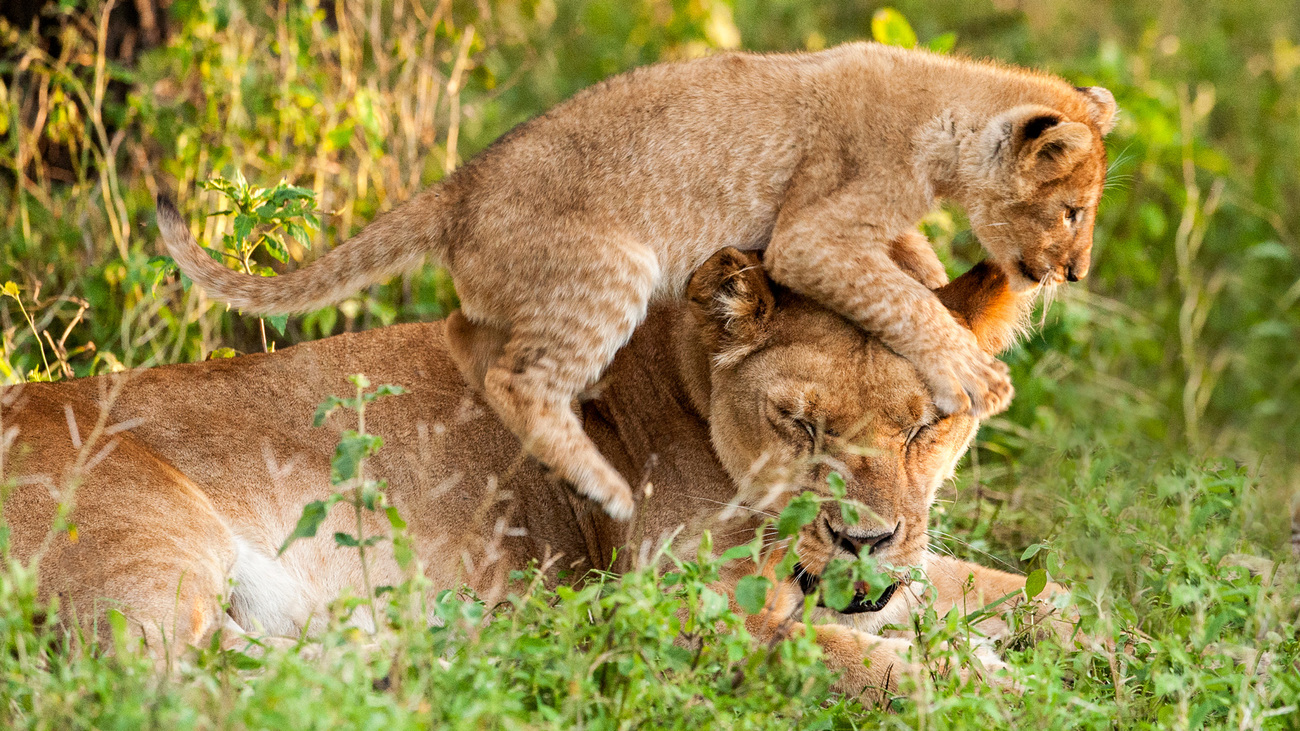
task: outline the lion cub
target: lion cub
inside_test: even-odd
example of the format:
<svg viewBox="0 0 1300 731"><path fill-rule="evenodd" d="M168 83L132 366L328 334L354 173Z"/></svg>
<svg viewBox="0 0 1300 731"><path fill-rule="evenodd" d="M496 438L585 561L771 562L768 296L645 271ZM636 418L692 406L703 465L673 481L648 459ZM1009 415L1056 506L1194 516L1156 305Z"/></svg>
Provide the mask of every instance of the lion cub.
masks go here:
<svg viewBox="0 0 1300 731"><path fill-rule="evenodd" d="M1082 278L1088 270L1094 217L1107 169L1102 138L1113 126L1116 108L1112 95L1100 87L1078 88L1047 74L859 42L818 53L781 55L729 54L641 68L602 82L508 133L460 169L303 270L269 280L227 270L202 252L171 202L159 198L158 221L165 243L183 271L217 299L248 312L268 314L312 311L430 258L449 268L471 324L453 345L460 366L530 453L617 519L633 513L633 492L585 435L570 404L597 379L643 318L653 297L680 297L693 269L725 246L766 251L765 264L776 281L821 302L870 330L920 369L941 409L983 417L1005 408L1012 391L1004 366L984 352L927 287L942 283L943 271L914 225L942 197L964 205L980 241L1019 289Z"/></svg>

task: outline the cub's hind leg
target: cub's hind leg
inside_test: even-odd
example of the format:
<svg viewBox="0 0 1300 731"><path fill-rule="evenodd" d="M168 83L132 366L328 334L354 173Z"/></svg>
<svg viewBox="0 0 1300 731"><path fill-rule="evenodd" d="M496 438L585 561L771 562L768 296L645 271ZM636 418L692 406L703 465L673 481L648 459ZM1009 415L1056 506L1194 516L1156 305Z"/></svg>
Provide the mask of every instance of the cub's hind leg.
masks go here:
<svg viewBox="0 0 1300 731"><path fill-rule="evenodd" d="M486 374L500 359L509 340L509 331L483 324L471 322L459 309L450 313L446 319L446 335L449 354L469 387L482 393Z"/></svg>
<svg viewBox="0 0 1300 731"><path fill-rule="evenodd" d="M525 450L574 487L578 493L599 503L611 517L622 520L630 518L635 506L628 482L607 462L587 436L571 404L580 393L596 381L645 316L649 300L659 280L659 268L651 250L639 244L623 241L600 250L604 256L584 261L578 271L545 271L535 279L534 301L523 303L510 313L510 328L490 328L492 333L510 333L501 347L495 337L479 337L474 344L478 353L456 360L467 377L477 381L482 353L500 349L500 356L482 375L482 393L506 426L520 438ZM547 280L554 273L559 279Z"/></svg>

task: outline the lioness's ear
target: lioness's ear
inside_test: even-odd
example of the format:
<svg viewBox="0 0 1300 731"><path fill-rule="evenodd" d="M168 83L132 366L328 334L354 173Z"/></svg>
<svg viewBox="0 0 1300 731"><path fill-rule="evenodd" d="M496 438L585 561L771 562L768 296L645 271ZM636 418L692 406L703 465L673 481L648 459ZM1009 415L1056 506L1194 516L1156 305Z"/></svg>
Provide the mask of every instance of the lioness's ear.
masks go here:
<svg viewBox="0 0 1300 731"><path fill-rule="evenodd" d="M998 116L989 125L1000 137L997 150L1010 149L1016 170L1029 181L1040 184L1054 180L1068 173L1093 150L1094 140L1092 130L1083 123L1068 121L1060 112L1038 105L1023 105Z"/></svg>
<svg viewBox="0 0 1300 731"><path fill-rule="evenodd" d="M958 321L973 331L980 345L986 352L995 354L1009 347L1022 329L1032 294L1017 294L1010 288L1008 279L1000 267L986 259L955 280L934 291L940 300L952 313Z"/></svg>
<svg viewBox="0 0 1300 731"><path fill-rule="evenodd" d="M1114 129L1118 115L1118 108L1115 100L1111 92L1103 87L1097 86L1090 87L1076 87L1076 89L1088 99L1091 110L1091 119L1103 137L1108 134Z"/></svg>
<svg viewBox="0 0 1300 731"><path fill-rule="evenodd" d="M706 344L718 365L731 365L762 344L768 334L767 327L775 306L775 300L765 271L757 254L726 247L719 251L697 269L690 280L687 290L688 299Z"/></svg>

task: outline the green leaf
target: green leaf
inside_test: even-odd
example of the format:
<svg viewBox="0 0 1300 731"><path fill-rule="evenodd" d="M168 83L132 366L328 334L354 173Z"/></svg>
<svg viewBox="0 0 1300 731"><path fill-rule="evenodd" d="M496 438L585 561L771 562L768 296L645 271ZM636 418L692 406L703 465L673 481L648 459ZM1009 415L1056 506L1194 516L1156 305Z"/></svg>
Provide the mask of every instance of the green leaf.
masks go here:
<svg viewBox="0 0 1300 731"><path fill-rule="evenodd" d="M277 552L277 556L283 555L292 543L299 539L314 537L320 525L325 519L332 504L321 501L314 501L304 506L302 513L295 528Z"/></svg>
<svg viewBox="0 0 1300 731"><path fill-rule="evenodd" d="M777 566L775 571L775 575L778 580L783 580L789 577L793 572L794 566L799 560L798 554L792 546L785 554Z"/></svg>
<svg viewBox="0 0 1300 731"><path fill-rule="evenodd" d="M771 581L762 575L750 575L741 578L736 585L735 596L737 602L748 614L756 614L762 611L767 602L767 594L772 585Z"/></svg>
<svg viewBox="0 0 1300 731"><path fill-rule="evenodd" d="M827 478L828 485L833 496L837 499L843 499L846 494L846 483L843 477L838 472L832 471Z"/></svg>
<svg viewBox="0 0 1300 731"><path fill-rule="evenodd" d="M726 612L728 605L725 597L706 587L701 589L698 616L701 621L712 622Z"/></svg>
<svg viewBox="0 0 1300 731"><path fill-rule="evenodd" d="M1047 572L1043 569L1037 569L1029 574L1026 579L1024 590L1027 598L1032 599L1038 596L1045 588L1047 581Z"/></svg>
<svg viewBox="0 0 1300 731"><path fill-rule="evenodd" d="M261 239L260 243L271 256L282 263L287 261L288 257L288 251L283 242L276 238L271 236L265 236Z"/></svg>
<svg viewBox="0 0 1300 731"><path fill-rule="evenodd" d="M1021 561L1027 561L1031 559L1044 547L1042 543L1029 546L1022 554L1020 558Z"/></svg>
<svg viewBox="0 0 1300 731"><path fill-rule="evenodd" d="M128 641L129 637L128 628L128 621L124 614L119 610L115 608L110 608L107 613L107 617L111 632L114 648L121 653L129 652Z"/></svg>
<svg viewBox="0 0 1300 731"><path fill-rule="evenodd" d="M313 418L312 427L321 427L330 414L339 407L347 405L347 401L335 396L329 396L323 402L318 405Z"/></svg>
<svg viewBox="0 0 1300 731"><path fill-rule="evenodd" d="M394 506L389 506L385 508L385 513L391 526L396 529L401 530L406 528L407 524L400 516L396 507Z"/></svg>
<svg viewBox="0 0 1300 731"><path fill-rule="evenodd" d="M306 230L301 224L291 223L286 224L286 229L291 237L306 249L311 249L311 239Z"/></svg>
<svg viewBox="0 0 1300 731"><path fill-rule="evenodd" d="M360 496L362 504L367 510L374 511L377 509L380 497L379 486L376 482L367 481L361 491Z"/></svg>
<svg viewBox="0 0 1300 731"><path fill-rule="evenodd" d="M840 510L843 521L848 525L855 525L860 521L860 516L857 505L854 501L846 500L841 500L839 503Z"/></svg>
<svg viewBox="0 0 1300 731"><path fill-rule="evenodd" d="M287 203L293 201L304 201L315 204L315 194L311 189L295 186L288 185L283 182L272 192L270 200L277 208L282 207Z"/></svg>
<svg viewBox="0 0 1300 731"><path fill-rule="evenodd" d="M415 557L413 543L409 537L401 534L397 534L392 538L393 552L394 558L400 568L404 570L409 566Z"/></svg>
<svg viewBox="0 0 1300 731"><path fill-rule="evenodd" d="M914 48L917 44L917 36L905 17L895 9L887 7L876 11L872 17L871 28L873 39L883 44L908 48Z"/></svg>
<svg viewBox="0 0 1300 731"><path fill-rule="evenodd" d="M283 336L287 327L288 315L277 315L273 316L268 316L263 319L280 335Z"/></svg>
<svg viewBox="0 0 1300 731"><path fill-rule="evenodd" d="M408 392L403 386L389 384L385 384L377 387L373 394L374 398L393 395L402 395Z"/></svg>
<svg viewBox="0 0 1300 731"><path fill-rule="evenodd" d="M697 549L697 561L702 564L708 561L712 553L712 536L710 531L706 529L702 534Z"/></svg>
<svg viewBox="0 0 1300 731"><path fill-rule="evenodd" d="M831 731L834 727L833 717L828 714L819 717L813 720L802 723L799 726L805 731Z"/></svg>
<svg viewBox="0 0 1300 731"><path fill-rule="evenodd" d="M852 577L855 582L861 582L866 584L866 589L864 593L869 601L874 601L880 597L886 589L894 583L895 577L885 570L881 568L876 558L868 554L851 563Z"/></svg>
<svg viewBox="0 0 1300 731"><path fill-rule="evenodd" d="M936 53L945 55L950 53L955 47L957 36L955 32L948 32L933 38L926 44L929 50Z"/></svg>
<svg viewBox="0 0 1300 731"><path fill-rule="evenodd" d="M828 607L840 611L848 607L856 595L855 584L851 564L837 558L831 560L822 574L820 581L823 603Z"/></svg>
<svg viewBox="0 0 1300 731"><path fill-rule="evenodd" d="M253 657L237 650L230 650L223 654L225 658L232 668L242 671L255 670L261 668L263 664L262 660Z"/></svg>
<svg viewBox="0 0 1300 731"><path fill-rule="evenodd" d="M356 538L350 534L341 532L336 532L334 535L334 541L338 546L352 548L358 547L360 544Z"/></svg>
<svg viewBox="0 0 1300 731"><path fill-rule="evenodd" d="M236 242L240 245L247 239L255 224L254 218L246 214L241 213L235 217L233 229L233 235Z"/></svg>
<svg viewBox="0 0 1300 731"><path fill-rule="evenodd" d="M806 491L792 500L778 517L777 528L780 539L792 536L815 519L818 509L818 499L814 493Z"/></svg>
<svg viewBox="0 0 1300 731"><path fill-rule="evenodd" d="M747 558L752 560L756 560L755 550L756 546L752 543L737 546L730 548L722 554L722 560L725 562Z"/></svg>
<svg viewBox="0 0 1300 731"><path fill-rule="evenodd" d="M209 360L230 359L238 356L238 352L234 349L230 347L220 347L210 353L207 359Z"/></svg>
<svg viewBox="0 0 1300 731"><path fill-rule="evenodd" d="M331 461L331 482L336 485L350 481L357 476L362 461L377 452L384 442L380 436L368 434L360 434L353 430L346 430L341 437Z"/></svg>

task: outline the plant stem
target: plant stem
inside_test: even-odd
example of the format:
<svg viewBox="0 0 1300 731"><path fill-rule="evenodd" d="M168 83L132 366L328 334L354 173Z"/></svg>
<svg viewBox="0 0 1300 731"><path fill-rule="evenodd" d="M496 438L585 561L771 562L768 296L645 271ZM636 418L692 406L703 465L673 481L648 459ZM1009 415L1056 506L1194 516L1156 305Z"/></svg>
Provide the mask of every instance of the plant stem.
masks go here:
<svg viewBox="0 0 1300 731"><path fill-rule="evenodd" d="M240 262L245 274L251 275L251 263L252 247L241 250ZM258 322L262 348L264 353L270 352L269 350L264 319L259 317Z"/></svg>
<svg viewBox="0 0 1300 731"><path fill-rule="evenodd" d="M366 601L370 609L374 630L378 631L378 618L368 569L363 522L363 501L362 492L365 486L365 479L364 472L365 460L361 459L358 464L358 468L353 502L355 511L358 550ZM363 387L358 383L356 389L356 400L358 424L358 434L365 435L365 405Z"/></svg>

